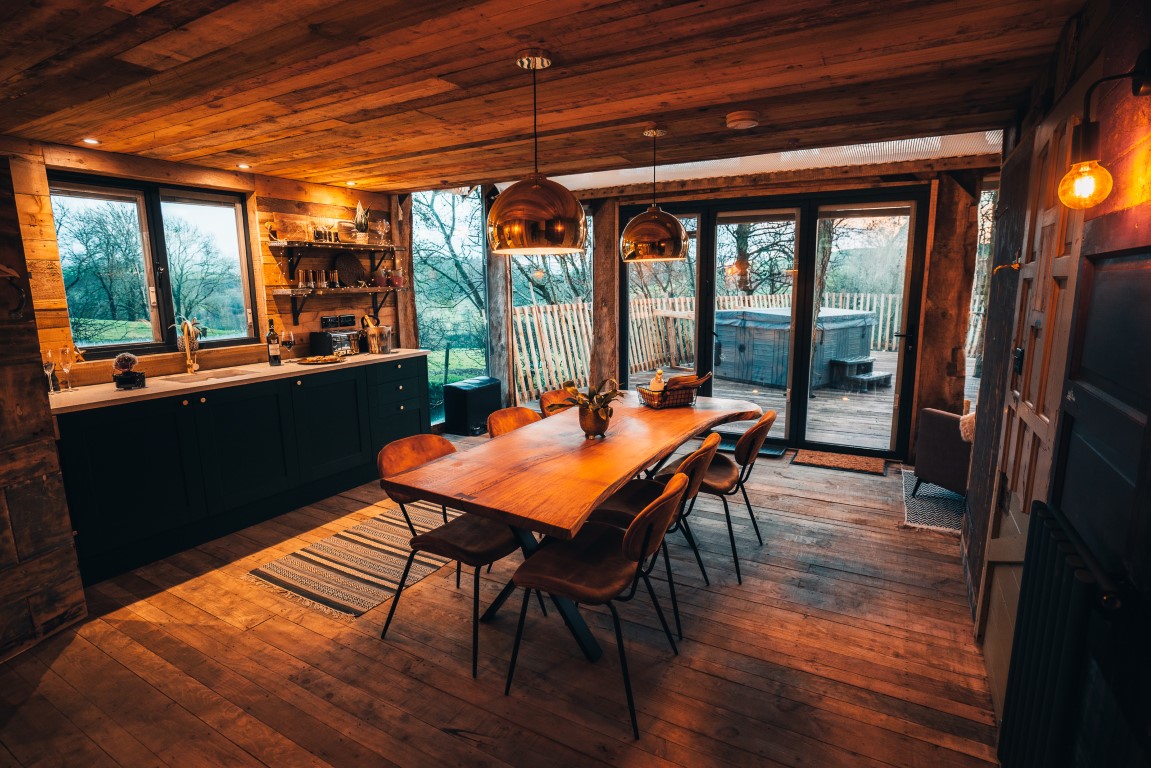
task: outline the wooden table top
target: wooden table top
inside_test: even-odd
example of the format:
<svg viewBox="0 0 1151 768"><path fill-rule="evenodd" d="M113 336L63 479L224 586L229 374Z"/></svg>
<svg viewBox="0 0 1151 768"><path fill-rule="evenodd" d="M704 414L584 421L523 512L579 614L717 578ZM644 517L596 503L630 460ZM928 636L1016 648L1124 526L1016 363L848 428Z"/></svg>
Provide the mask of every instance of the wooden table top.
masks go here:
<svg viewBox="0 0 1151 768"><path fill-rule="evenodd" d="M572 538L591 512L635 474L669 455L690 438L720 423L758 418L761 408L748 401L699 397L695 406L655 410L643 406L634 390L613 404L614 413L605 439L585 439L574 407L464 451L455 453L383 481L386 488L560 538Z"/></svg>

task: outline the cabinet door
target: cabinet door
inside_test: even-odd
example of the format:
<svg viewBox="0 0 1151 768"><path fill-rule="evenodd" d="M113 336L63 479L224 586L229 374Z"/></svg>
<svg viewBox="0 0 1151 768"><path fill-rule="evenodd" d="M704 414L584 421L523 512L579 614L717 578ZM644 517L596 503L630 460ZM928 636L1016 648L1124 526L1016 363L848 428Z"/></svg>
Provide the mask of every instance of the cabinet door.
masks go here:
<svg viewBox="0 0 1151 768"><path fill-rule="evenodd" d="M200 392L194 397L200 449L204 458L202 463L210 515L217 515L286 490L299 483L295 431L293 427L290 389L287 379Z"/></svg>
<svg viewBox="0 0 1151 768"><path fill-rule="evenodd" d="M384 445L393 440L415 434L430 432L430 415L426 359L419 357L379 363L369 367L369 399L371 410L371 429L373 450L377 451Z"/></svg>
<svg viewBox="0 0 1151 768"><path fill-rule="evenodd" d="M200 479L200 459L195 437L194 411L190 398L165 398L137 403L106 407L59 415L60 454L64 483L80 556L85 559L173 530L205 516L205 499Z"/></svg>
<svg viewBox="0 0 1151 768"><path fill-rule="evenodd" d="M361 366L336 371L300 376L290 380L297 438L301 478L307 480L323 478L345 470L371 463L373 456L370 442L366 372Z"/></svg>

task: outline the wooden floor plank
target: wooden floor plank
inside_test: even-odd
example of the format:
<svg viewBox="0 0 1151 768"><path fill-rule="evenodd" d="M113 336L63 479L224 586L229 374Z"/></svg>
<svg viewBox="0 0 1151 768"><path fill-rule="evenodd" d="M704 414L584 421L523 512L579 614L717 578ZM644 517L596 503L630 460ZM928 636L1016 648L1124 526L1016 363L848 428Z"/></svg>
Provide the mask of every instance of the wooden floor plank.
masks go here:
<svg viewBox="0 0 1151 768"><path fill-rule="evenodd" d="M765 543L757 543L740 497L732 507L744 581L737 585L720 501L702 498L692 519L712 582L708 587L678 533L669 540L686 638L673 656L645 594L620 608L642 737L631 739L609 613L601 609L583 610L606 655L594 664L585 661L554 612L545 619L533 603L512 695L502 694L519 605L518 595L481 632L479 679L470 678L470 575L459 590L450 564L407 590L386 641L379 638L389 602L352 621L331 617L250 580L250 569L379 514L387 499L376 483L369 483L89 588L91 618L0 667L0 765L470 765L487 767L555 765L732 766L931 766L966 768L995 765L995 722L979 649L973 642L957 538L904 528L898 464L881 477L790 464L786 458L759 461L748 487ZM481 576L481 600L490 601L522 561L516 554ZM662 567L654 573L657 592L669 610Z"/></svg>

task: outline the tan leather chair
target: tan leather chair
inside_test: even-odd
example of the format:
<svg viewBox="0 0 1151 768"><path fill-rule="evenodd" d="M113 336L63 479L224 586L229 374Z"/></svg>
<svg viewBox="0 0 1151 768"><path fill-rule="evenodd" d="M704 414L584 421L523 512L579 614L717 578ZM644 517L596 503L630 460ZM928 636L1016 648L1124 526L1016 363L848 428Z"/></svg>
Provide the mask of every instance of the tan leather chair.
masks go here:
<svg viewBox="0 0 1151 768"><path fill-rule="evenodd" d="M532 423L540 421L542 417L533 410L518 406L513 406L492 412L487 419L487 426L489 437L496 437Z"/></svg>
<svg viewBox="0 0 1151 768"><path fill-rule="evenodd" d="M966 497L972 444L963 440L959 429L960 415L925 407L920 412L916 445L914 472L916 480L911 496L916 495L922 482L933 484Z"/></svg>
<svg viewBox="0 0 1151 768"><path fill-rule="evenodd" d="M533 589L568 598L582 605L607 605L612 615L633 734L638 740L639 731L619 616L614 603L630 601L635 595L640 581L644 583L671 648L679 653L650 581L650 573L663 546L664 535L674 520L688 482L686 475L678 474L671 478L661 494L636 515L626 530L604 523L587 522L572 540L551 540L531 555L514 573L513 582L525 590L509 667L505 696L510 690L523 633L530 594Z"/></svg>
<svg viewBox="0 0 1151 768"><path fill-rule="evenodd" d="M415 500L389 492L390 497L397 501L413 534L410 544L411 549L380 637L385 639L414 559L419 551L435 555L474 567L472 661L472 676L476 678L478 670L478 648L480 568L503 558L520 548L519 542L509 526L475 515L464 513L446 522L439 527L424 533L417 533L404 504ZM456 451L454 446L441 436L421 434L397 440L385 446L377 456L381 480ZM460 574L457 567L457 587Z"/></svg>
<svg viewBox="0 0 1151 768"><path fill-rule="evenodd" d="M574 406L566 401L572 396L566 390L560 389L543 392L540 396L539 403L540 412L544 418L563 411Z"/></svg>
<svg viewBox="0 0 1151 768"><path fill-rule="evenodd" d="M738 583L742 583L735 538L727 497L738 492L742 494L758 540L762 546L762 537L745 486L767 435L773 425L777 414L773 409L765 413L757 422L738 439L732 457L716 452L709 465L699 488L700 492L719 496L723 504ZM669 474L670 470L664 470L657 475L656 480ZM695 502L694 498L685 514L690 514Z"/></svg>

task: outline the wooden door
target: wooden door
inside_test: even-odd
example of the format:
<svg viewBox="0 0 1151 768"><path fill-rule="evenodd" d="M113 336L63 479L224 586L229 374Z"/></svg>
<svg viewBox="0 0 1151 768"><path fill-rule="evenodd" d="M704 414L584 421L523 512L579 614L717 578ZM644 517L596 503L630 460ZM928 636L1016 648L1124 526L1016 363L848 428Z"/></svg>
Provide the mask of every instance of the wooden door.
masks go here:
<svg viewBox="0 0 1151 768"><path fill-rule="evenodd" d="M1065 114L1042 125L1036 135L1029 200L1029 223L1020 255L1015 310L1001 440L987 541L987 551L976 618L977 632L984 640L984 655L996 710L1002 713L1031 501L1048 499L1066 358L1082 229L1082 213L1070 211L1060 203L1055 191L1069 160L1071 125Z"/></svg>

